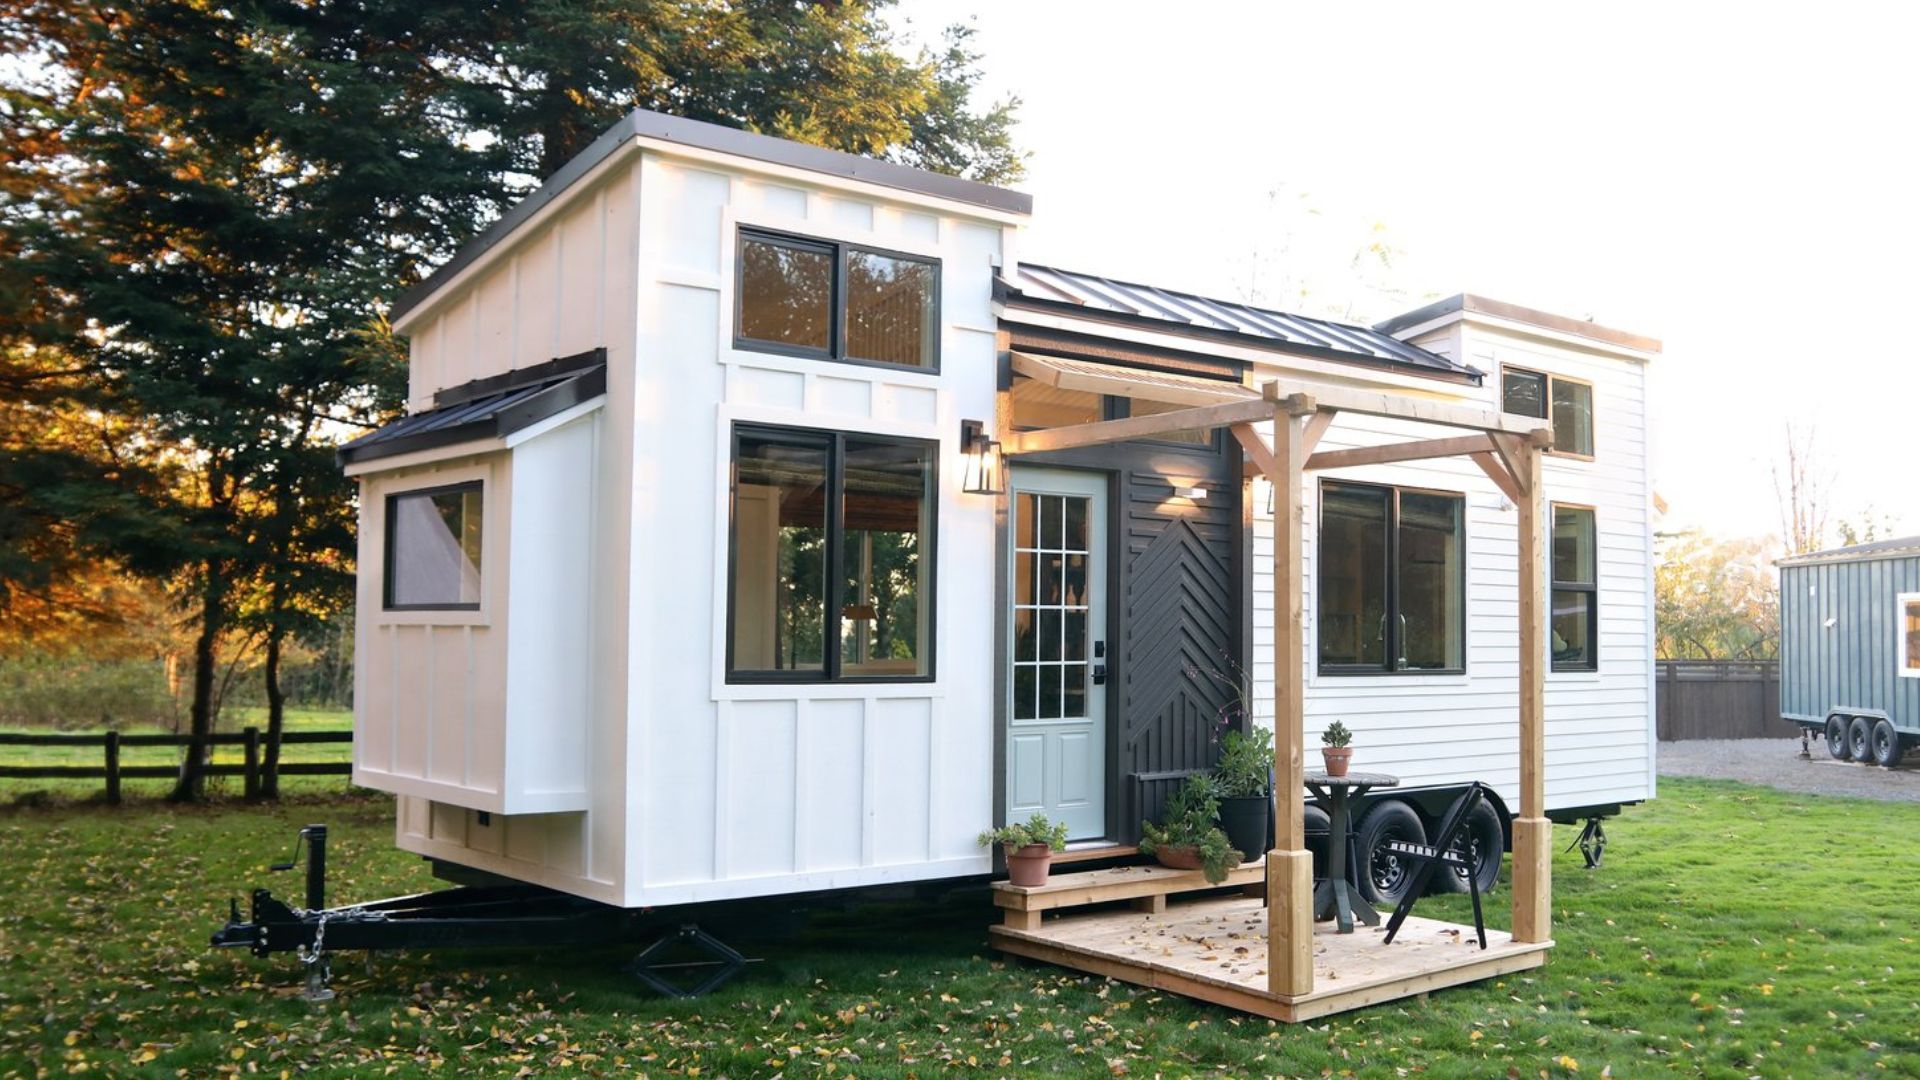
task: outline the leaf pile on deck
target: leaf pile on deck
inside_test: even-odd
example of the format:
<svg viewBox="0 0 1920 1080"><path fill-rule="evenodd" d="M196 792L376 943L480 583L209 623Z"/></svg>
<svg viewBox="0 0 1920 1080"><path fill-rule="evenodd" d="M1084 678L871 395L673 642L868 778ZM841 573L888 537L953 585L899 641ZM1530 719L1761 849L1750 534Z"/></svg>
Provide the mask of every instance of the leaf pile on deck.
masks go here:
<svg viewBox="0 0 1920 1080"><path fill-rule="evenodd" d="M1920 833L1920 806L1784 794L1723 783L1663 780L1661 799L1610 824L1613 844L1604 870L1585 873L1564 829L1556 847L1556 953L1546 970L1290 1027L1056 968L995 963L983 942L992 911L982 898L822 913L806 934L784 941L731 941L767 961L711 998L684 1003L640 996L616 968L626 955L613 949L408 954L336 964L337 1001L317 1010L297 1000L298 965L204 948L228 895L260 882L300 823L324 820L332 825L334 894L344 902L433 887L419 859L393 849L391 806L386 800L299 802L283 810L189 809L139 803L114 813L84 806L0 813L0 1077L79 1073L155 1078L292 1073L304 1077L475 1075L893 1077L1054 1075L1375 1077L1920 1076L1920 939L1910 914L1920 887L1920 853L1902 839ZM1465 897L1423 900L1437 917L1465 919ZM1808 857L1809 836L1854 837Z"/></svg>

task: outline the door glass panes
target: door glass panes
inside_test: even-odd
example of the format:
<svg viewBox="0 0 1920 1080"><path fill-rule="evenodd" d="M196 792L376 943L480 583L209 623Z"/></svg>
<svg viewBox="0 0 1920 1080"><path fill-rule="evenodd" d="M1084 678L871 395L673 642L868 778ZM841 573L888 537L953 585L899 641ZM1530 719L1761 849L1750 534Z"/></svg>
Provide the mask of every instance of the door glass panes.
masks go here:
<svg viewBox="0 0 1920 1080"><path fill-rule="evenodd" d="M1548 416L1547 391L1547 379L1545 375L1533 372L1509 369L1503 372L1502 382L1503 410L1510 413L1544 419Z"/></svg>
<svg viewBox="0 0 1920 1080"><path fill-rule="evenodd" d="M843 509L841 607L841 674L852 677L926 675L924 595L928 562L923 556L931 504L932 450L927 446L863 440L849 436L845 441Z"/></svg>
<svg viewBox="0 0 1920 1080"><path fill-rule="evenodd" d="M1556 378L1552 384L1552 423L1555 451L1591 456L1593 449L1592 386Z"/></svg>
<svg viewBox="0 0 1920 1080"><path fill-rule="evenodd" d="M1404 492L1399 499L1398 573L1399 597L1397 619L1400 642L1399 668L1408 669L1461 669L1464 665L1462 604L1461 499L1451 496Z"/></svg>
<svg viewBox="0 0 1920 1080"><path fill-rule="evenodd" d="M1323 488L1320 542L1318 553L1318 624L1319 660L1322 665L1384 667L1386 659L1388 510L1389 490L1328 484Z"/></svg>
<svg viewBox="0 0 1920 1080"><path fill-rule="evenodd" d="M934 336L938 329L935 314L935 269L930 263L850 249L846 252L846 354L852 358L918 367L932 367L935 359Z"/></svg>
<svg viewBox="0 0 1920 1080"><path fill-rule="evenodd" d="M479 483L452 489L394 495L387 500L388 544L386 567L386 605L390 608L434 609L473 609L479 606L481 585L482 489Z"/></svg>
<svg viewBox="0 0 1920 1080"><path fill-rule="evenodd" d="M1089 515L1090 501L1087 497L1020 493L1016 499L1013 635L1014 641L1013 718L1046 720L1083 717L1086 712L1089 648Z"/></svg>
<svg viewBox="0 0 1920 1080"><path fill-rule="evenodd" d="M834 260L832 249L757 237L742 239L740 254L739 337L824 352L831 349Z"/></svg>
<svg viewBox="0 0 1920 1080"><path fill-rule="evenodd" d="M824 671L825 662L825 620L827 588L827 494L830 439L742 433L738 438L734 500L733 585L733 669L745 671Z"/></svg>

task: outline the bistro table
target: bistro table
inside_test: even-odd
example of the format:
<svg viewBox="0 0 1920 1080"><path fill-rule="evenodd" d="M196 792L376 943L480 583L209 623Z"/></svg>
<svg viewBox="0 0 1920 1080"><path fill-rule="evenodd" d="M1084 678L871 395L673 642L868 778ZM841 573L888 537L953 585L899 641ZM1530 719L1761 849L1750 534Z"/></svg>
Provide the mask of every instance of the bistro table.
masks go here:
<svg viewBox="0 0 1920 1080"><path fill-rule="evenodd" d="M1379 926L1379 914L1349 881L1347 862L1350 843L1349 800L1374 789L1397 787L1399 777L1381 773L1351 772L1337 777L1317 770L1304 773L1304 784L1319 798L1327 802L1329 817L1327 893L1324 898L1315 894L1316 918L1330 906L1340 934L1353 933L1355 916L1370 926ZM1355 868L1366 873L1365 865Z"/></svg>

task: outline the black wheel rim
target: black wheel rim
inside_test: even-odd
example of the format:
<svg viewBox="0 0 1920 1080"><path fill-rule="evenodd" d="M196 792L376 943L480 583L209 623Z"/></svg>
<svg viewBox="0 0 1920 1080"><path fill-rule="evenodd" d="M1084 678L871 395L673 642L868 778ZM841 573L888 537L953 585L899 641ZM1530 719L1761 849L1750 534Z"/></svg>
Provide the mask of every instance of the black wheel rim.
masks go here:
<svg viewBox="0 0 1920 1080"><path fill-rule="evenodd" d="M1841 755L1847 748L1847 733L1844 727L1830 723L1826 730L1827 743L1831 754L1836 757Z"/></svg>
<svg viewBox="0 0 1920 1080"><path fill-rule="evenodd" d="M1871 738L1869 734L1863 731L1858 738L1853 739L1853 749L1855 758L1863 760L1867 758L1870 750Z"/></svg>
<svg viewBox="0 0 1920 1080"><path fill-rule="evenodd" d="M1394 828L1385 831L1381 838L1382 843L1374 849L1369 867L1370 880L1378 894L1385 896L1396 895L1406 880L1407 869L1398 856L1386 850L1385 840L1410 840L1403 829Z"/></svg>
<svg viewBox="0 0 1920 1080"><path fill-rule="evenodd" d="M1874 752L1876 759L1884 759L1890 756L1890 748L1891 739L1887 731L1880 729L1876 729L1873 740L1874 744Z"/></svg>

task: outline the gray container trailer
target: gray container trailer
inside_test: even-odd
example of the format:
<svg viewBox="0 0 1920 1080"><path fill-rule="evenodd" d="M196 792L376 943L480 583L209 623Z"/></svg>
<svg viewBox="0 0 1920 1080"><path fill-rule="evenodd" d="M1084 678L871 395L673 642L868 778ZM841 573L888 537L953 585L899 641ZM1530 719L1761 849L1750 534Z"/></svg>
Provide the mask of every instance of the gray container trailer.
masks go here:
<svg viewBox="0 0 1920 1080"><path fill-rule="evenodd" d="M1920 536L1851 546L1786 558L1779 562L1781 607L1780 688L1782 719L1822 734L1833 757L1892 767L1920 746Z"/></svg>

